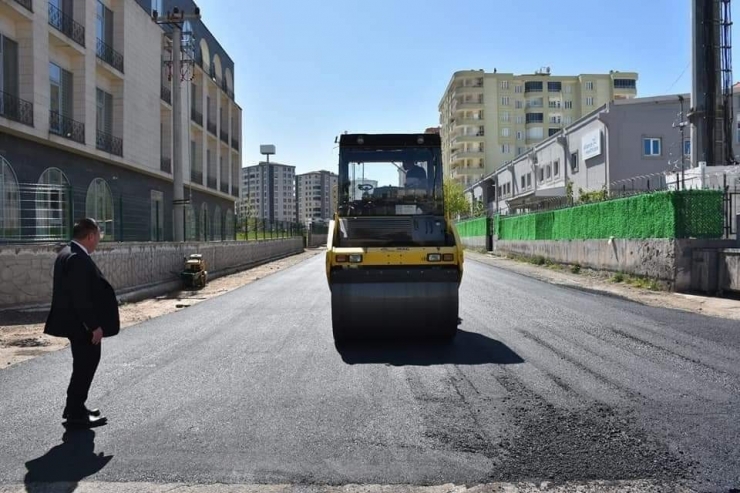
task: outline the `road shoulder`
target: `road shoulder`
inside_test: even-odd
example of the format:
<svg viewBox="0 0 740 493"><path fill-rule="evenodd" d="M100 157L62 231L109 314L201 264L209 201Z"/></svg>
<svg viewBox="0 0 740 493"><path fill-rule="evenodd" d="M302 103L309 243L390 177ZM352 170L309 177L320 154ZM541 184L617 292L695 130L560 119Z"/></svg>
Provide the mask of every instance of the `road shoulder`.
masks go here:
<svg viewBox="0 0 740 493"><path fill-rule="evenodd" d="M145 321L182 310L206 300L214 298L256 281L278 271L291 267L323 252L325 249L318 248L305 250L301 253L270 262L209 281L205 288L197 291L180 290L152 298L130 303L125 303L119 307L122 329ZM48 336L42 333L48 310L20 311L6 310L0 313L0 370L44 354L62 349L68 345L67 339Z"/></svg>
<svg viewBox="0 0 740 493"><path fill-rule="evenodd" d="M633 301L648 306L674 309L704 315L730 319L740 320L740 300L671 292L640 287L614 281L614 277L608 277L604 273L582 270L578 273L573 273L560 266L540 266L488 253L465 250L465 259L480 262L556 285Z"/></svg>

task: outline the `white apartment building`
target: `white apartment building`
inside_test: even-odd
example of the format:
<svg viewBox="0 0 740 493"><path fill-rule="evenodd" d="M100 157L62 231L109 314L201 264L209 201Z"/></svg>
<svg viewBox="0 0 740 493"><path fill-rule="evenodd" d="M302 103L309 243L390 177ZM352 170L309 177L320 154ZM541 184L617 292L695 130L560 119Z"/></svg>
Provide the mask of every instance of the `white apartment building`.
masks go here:
<svg viewBox="0 0 740 493"><path fill-rule="evenodd" d="M535 145L529 152L509 161L496 171L469 187L467 191L487 204L490 212L505 213L553 208L566 203L569 182L572 187L572 199L578 200L580 193L606 189L612 196L665 188L667 173L691 166L690 139L688 130L682 135L680 129L674 126L679 120L680 112L690 109L690 96L686 94L632 99L609 102L550 137Z"/></svg>
<svg viewBox="0 0 740 493"><path fill-rule="evenodd" d="M536 144L611 100L628 99L636 96L637 73L612 71L608 74L583 74L575 76L554 76L547 68L533 74L487 73L482 70L459 71L454 73L438 106L445 175L465 185L469 185L497 169L504 163L525 152Z"/></svg>
<svg viewBox="0 0 740 493"><path fill-rule="evenodd" d="M167 27L161 27L151 17L153 7L162 13L175 6L192 14L197 5L191 0L0 0L0 56L3 67L0 112L0 207L0 241L62 240L74 219L85 216L95 217L105 229L105 241L171 240L173 236L172 118L171 97L172 85L165 62L170 59ZM201 21L186 22L186 45L191 47L189 56L195 60L182 83L182 157L187 207L186 238L210 240L233 237L234 204L239 188L241 110L234 100L233 63ZM216 121L216 129L204 123L191 122L190 106L204 108L204 101L210 102L207 122ZM203 157L189 162L192 141ZM191 82L199 91L192 100L187 97Z"/></svg>
<svg viewBox="0 0 740 493"><path fill-rule="evenodd" d="M275 221L296 222L295 166L271 162L261 162L256 165L246 167L242 169L242 183L240 203L239 208L240 218L253 217Z"/></svg>
<svg viewBox="0 0 740 493"><path fill-rule="evenodd" d="M296 187L297 221L303 224L319 221L327 221L332 218L335 212L338 182L338 175L329 171L323 170L296 175Z"/></svg>

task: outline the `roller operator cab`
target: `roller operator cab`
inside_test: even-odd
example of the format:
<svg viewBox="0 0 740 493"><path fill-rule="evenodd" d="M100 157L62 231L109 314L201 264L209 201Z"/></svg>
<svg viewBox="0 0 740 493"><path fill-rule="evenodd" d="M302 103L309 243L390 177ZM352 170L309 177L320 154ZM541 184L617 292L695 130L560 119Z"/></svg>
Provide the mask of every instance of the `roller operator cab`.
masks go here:
<svg viewBox="0 0 740 493"><path fill-rule="evenodd" d="M329 227L326 260L326 272L331 293L333 335L336 343L354 339L385 338L452 339L458 331L458 295L463 269L463 250L455 226L444 212L443 175L440 136L435 134L343 134L339 143L338 196L337 210Z"/></svg>

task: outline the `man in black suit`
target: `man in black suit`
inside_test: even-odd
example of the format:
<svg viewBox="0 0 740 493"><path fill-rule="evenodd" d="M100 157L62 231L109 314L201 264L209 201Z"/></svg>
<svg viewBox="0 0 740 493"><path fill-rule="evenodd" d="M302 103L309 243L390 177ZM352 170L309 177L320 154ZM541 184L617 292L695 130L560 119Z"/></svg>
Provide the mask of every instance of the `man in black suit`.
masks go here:
<svg viewBox="0 0 740 493"><path fill-rule="evenodd" d="M69 338L73 360L73 370L67 393L66 405L63 416L72 425L94 426L105 424L106 420L97 409L91 410L86 407L89 390L101 357L101 342L103 338L116 335L120 329L118 305L114 290L90 256L95 250L102 236L99 226L94 219L86 218L74 224L72 242L59 251L54 266L53 294L51 307L44 330L45 334Z"/></svg>

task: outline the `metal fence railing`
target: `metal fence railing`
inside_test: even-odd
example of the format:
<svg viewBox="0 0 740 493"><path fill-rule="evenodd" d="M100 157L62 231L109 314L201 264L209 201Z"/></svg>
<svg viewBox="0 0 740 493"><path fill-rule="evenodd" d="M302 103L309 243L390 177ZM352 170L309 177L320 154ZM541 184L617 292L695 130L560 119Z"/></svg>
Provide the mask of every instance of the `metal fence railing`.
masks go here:
<svg viewBox="0 0 740 493"><path fill-rule="evenodd" d="M672 175L658 173L634 177L609 183L609 188L589 192L577 190L568 195L551 197L538 197L529 201L517 200L517 195L504 197L493 201L486 206L482 204L472 206L471 210L457 215L455 219L459 221L485 216L492 217L496 215L511 216L550 211L580 206L588 203L608 201L633 196L673 190L686 190L697 189L722 191L723 195L723 229L725 238L736 238L738 233L737 228L737 217L740 213L740 165L717 171L708 171L701 175L683 176L679 173Z"/></svg>
<svg viewBox="0 0 740 493"><path fill-rule="evenodd" d="M0 182L0 244L54 243L71 240L74 221L82 217L91 217L97 220L104 234L103 242L158 242L173 241L173 208L170 197L156 191L147 192L147 196L113 192L105 181L95 180L88 188L79 188L56 184L18 184L8 181ZM304 229L295 222L254 219L247 221L238 219L232 205L214 197L201 197L185 205L184 225L185 241L236 241L285 238L304 234Z"/></svg>

